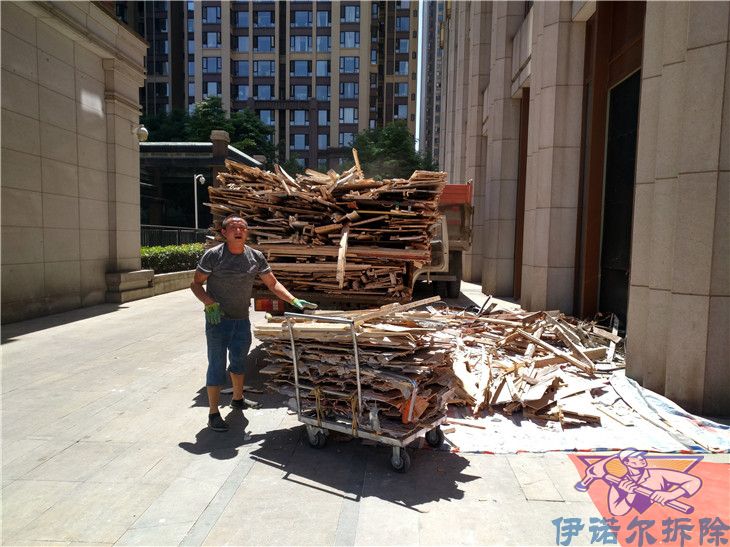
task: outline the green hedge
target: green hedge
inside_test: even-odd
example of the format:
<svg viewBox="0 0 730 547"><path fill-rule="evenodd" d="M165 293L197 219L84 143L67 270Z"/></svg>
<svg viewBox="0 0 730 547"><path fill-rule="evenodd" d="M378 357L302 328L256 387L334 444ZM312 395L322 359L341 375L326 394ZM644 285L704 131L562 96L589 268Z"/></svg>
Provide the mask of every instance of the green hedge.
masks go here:
<svg viewBox="0 0 730 547"><path fill-rule="evenodd" d="M176 272L195 269L200 258L204 251L204 245L201 243L179 245L142 247L141 250L141 263L143 269L150 269L154 270L156 274Z"/></svg>

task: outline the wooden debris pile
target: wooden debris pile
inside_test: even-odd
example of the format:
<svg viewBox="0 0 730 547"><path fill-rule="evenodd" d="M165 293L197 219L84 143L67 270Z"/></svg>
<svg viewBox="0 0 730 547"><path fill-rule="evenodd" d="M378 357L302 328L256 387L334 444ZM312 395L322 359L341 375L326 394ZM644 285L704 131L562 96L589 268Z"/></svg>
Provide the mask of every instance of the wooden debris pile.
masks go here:
<svg viewBox="0 0 730 547"><path fill-rule="evenodd" d="M392 304L376 311L337 313L355 320L360 371L362 408L358 407L357 387L351 328L348 324L299 320L292 323L296 343L299 379L301 403L305 415L353 423L352 427L400 439L445 417L447 403L455 398L452 367L451 338L437 326L427 325L412 319L405 312L411 305ZM272 319L268 324L255 326L254 335L262 340L270 362L260 373L271 375L268 386L291 398L295 397L291 344L286 320Z"/></svg>
<svg viewBox="0 0 730 547"><path fill-rule="evenodd" d="M435 302L430 299L403 306L393 304L374 310L355 312L321 312L346 316L355 320L362 374L363 406L359 424L397 436L425 425L442 416L447 404L465 405L474 412L497 409L507 414L522 411L523 417L559 421L564 425L600 423L601 417L622 418L595 398L609 383L610 374L623 366L623 357L617 349L622 341L615 330L607 330L592 322L579 321L558 312L534 312L500 309L484 314L433 306L420 311L413 308ZM356 389L351 333L347 325L305 321L295 324L301 384L352 395ZM293 398L294 384L289 335L284 322L279 319L255 329L255 335L263 341L272 363L261 371L272 376L268 386ZM344 397L331 399L308 390L303 405L310 409L320 405L324 410L352 419L352 408ZM417 386L414 418L410 423L405 419L413 384Z"/></svg>
<svg viewBox="0 0 730 547"><path fill-rule="evenodd" d="M216 229L224 217L235 212L246 218L249 225L249 245L264 252L274 272L287 288L296 293L311 291L336 295L366 295L383 300L410 300L412 272L430 261L431 228L439 219L438 200L446 181L446 172L415 171L409 179L376 180L364 177L355 153L356 166L340 174L331 170L325 174L310 170L293 178L277 165L274 173L226 160L227 171L217 176L219 186L209 188L210 207Z"/></svg>

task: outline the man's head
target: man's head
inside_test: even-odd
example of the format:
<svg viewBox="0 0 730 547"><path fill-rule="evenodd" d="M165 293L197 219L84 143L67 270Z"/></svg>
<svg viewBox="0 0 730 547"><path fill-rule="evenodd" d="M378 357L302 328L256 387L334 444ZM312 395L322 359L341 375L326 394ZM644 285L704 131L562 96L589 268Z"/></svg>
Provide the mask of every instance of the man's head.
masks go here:
<svg viewBox="0 0 730 547"><path fill-rule="evenodd" d="M647 463L644 457L646 453L645 451L641 451L631 448L625 449L619 452L618 457L621 462L628 467L638 469L647 467Z"/></svg>
<svg viewBox="0 0 730 547"><path fill-rule="evenodd" d="M248 225L244 219L236 215L230 215L223 220L222 225L221 233L227 242L233 243L238 242L245 243L247 236Z"/></svg>

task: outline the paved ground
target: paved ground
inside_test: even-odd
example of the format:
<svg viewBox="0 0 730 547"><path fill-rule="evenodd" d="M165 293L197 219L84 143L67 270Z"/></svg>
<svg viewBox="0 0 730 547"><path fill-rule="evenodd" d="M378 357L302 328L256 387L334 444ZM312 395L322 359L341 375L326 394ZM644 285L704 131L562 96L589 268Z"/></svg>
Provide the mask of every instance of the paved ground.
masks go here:
<svg viewBox="0 0 730 547"><path fill-rule="evenodd" d="M411 472L402 476L390 470L388 449L345 438L333 439L324 450L313 450L302 438L302 428L277 396L254 395L265 403L261 410L241 412L221 411L233 428L225 435L206 429L207 406L204 393L205 358L202 307L187 290L117 306L104 305L2 327L2 539L4 545L71 544L217 545L222 544L430 544L555 545L553 518L600 516L587 495L572 488L579 476L566 454L492 456L415 449ZM256 362L245 383L261 388ZM477 287L464 285L465 294L482 299ZM252 440L244 443L243 430L252 432Z"/></svg>

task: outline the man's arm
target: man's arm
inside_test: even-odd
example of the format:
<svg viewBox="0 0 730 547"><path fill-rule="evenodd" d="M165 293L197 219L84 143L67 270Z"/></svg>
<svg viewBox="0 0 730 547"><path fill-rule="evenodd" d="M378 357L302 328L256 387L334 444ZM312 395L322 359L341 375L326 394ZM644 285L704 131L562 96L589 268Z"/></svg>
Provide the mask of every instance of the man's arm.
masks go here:
<svg viewBox="0 0 730 547"><path fill-rule="evenodd" d="M206 281L209 275L197 270L196 269L190 288L194 295L206 306L213 304L215 301L210 296L203 285Z"/></svg>
<svg viewBox="0 0 730 547"><path fill-rule="evenodd" d="M270 271L259 276L269 290L280 299L290 304L294 298L294 297L276 278L274 273Z"/></svg>

